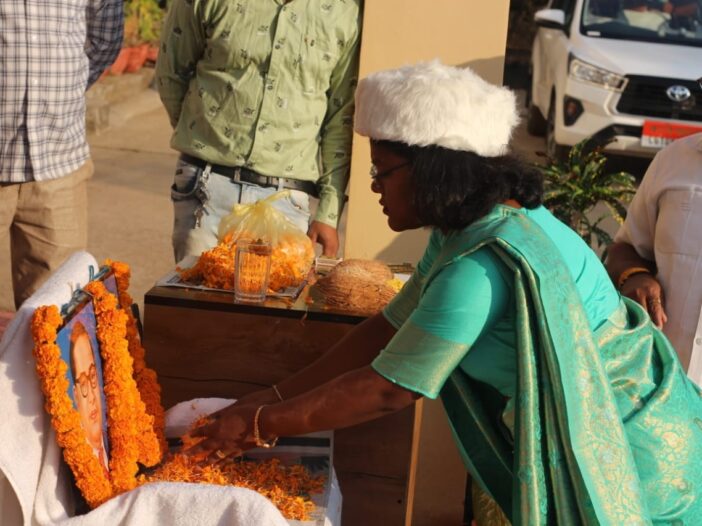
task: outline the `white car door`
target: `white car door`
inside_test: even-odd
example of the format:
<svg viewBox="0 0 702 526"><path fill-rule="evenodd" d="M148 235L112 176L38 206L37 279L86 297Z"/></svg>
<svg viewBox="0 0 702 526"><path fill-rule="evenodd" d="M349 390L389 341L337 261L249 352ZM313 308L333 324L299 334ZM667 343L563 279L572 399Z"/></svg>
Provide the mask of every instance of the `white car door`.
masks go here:
<svg viewBox="0 0 702 526"><path fill-rule="evenodd" d="M569 50L569 40L570 26L576 6L580 6L582 0L552 0L548 9L558 9L564 12L565 30L547 27L538 27L532 51L532 98L535 104L540 110L543 116L547 116L554 87L561 85L567 75L567 58Z"/></svg>

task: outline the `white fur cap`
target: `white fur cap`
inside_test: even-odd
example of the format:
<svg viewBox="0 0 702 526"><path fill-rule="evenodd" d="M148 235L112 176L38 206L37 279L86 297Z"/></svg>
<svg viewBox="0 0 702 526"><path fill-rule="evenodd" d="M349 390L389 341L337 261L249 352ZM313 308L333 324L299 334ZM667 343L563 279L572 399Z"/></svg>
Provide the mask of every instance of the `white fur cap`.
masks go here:
<svg viewBox="0 0 702 526"><path fill-rule="evenodd" d="M359 81L356 93L355 131L372 139L397 141L419 146L438 145L448 149L474 152L481 156L492 157L506 154L512 131L519 121L514 94L506 88L496 86L488 83L471 70L443 65L437 60L391 70L376 72Z"/></svg>

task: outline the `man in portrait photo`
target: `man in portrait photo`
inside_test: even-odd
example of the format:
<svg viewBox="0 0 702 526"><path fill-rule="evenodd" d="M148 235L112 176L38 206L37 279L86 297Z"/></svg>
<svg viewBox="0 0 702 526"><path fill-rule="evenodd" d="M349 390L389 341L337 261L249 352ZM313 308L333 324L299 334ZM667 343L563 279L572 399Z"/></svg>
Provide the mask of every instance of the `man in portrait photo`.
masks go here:
<svg viewBox="0 0 702 526"><path fill-rule="evenodd" d="M74 380L73 393L73 398L81 420L81 425L85 432L87 442L92 448L94 453L99 460L106 474L109 475L108 456L104 431L104 418L102 398L102 387L98 379L98 373L95 356L90 337L83 323L76 321L73 326L70 336L70 370Z"/></svg>

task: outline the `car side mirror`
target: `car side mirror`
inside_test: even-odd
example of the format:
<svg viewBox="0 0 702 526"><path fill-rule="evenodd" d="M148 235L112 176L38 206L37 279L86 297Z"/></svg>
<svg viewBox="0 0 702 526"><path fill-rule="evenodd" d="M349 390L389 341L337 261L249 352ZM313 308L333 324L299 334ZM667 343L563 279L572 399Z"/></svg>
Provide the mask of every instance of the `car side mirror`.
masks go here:
<svg viewBox="0 0 702 526"><path fill-rule="evenodd" d="M534 16L534 20L537 26L552 29L557 29L565 31L565 12L560 9L543 9L536 12Z"/></svg>

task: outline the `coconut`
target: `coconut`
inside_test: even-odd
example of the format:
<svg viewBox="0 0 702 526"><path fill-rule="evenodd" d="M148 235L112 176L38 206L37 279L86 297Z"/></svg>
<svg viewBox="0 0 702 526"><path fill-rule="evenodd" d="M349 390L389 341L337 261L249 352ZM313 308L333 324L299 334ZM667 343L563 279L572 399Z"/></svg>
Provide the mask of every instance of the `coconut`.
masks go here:
<svg viewBox="0 0 702 526"><path fill-rule="evenodd" d="M351 259L340 262L327 276L320 279L317 283L317 288L322 294L327 305L345 310L369 315L379 312L397 293L390 283L394 276L389 267L383 263L371 260Z"/></svg>

